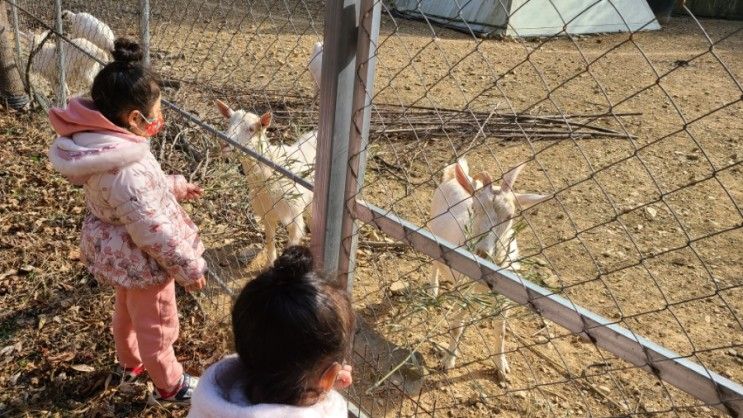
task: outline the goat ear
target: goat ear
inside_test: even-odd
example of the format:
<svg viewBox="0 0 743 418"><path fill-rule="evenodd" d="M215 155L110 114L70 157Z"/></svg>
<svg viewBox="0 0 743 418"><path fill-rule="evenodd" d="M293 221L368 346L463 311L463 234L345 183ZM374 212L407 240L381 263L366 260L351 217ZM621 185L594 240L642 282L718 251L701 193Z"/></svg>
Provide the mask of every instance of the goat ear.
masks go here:
<svg viewBox="0 0 743 418"><path fill-rule="evenodd" d="M480 172L474 176L474 180L480 182L482 186L480 187L486 187L491 185L493 181L491 176L486 172Z"/></svg>
<svg viewBox="0 0 743 418"><path fill-rule="evenodd" d="M271 112L267 112L260 116L260 122L263 129L264 129L268 128L271 124L272 120L272 116Z"/></svg>
<svg viewBox="0 0 743 418"><path fill-rule="evenodd" d="M228 119L233 115L234 111L227 105L222 101L218 99L215 102L215 103L220 112L224 117Z"/></svg>
<svg viewBox="0 0 743 418"><path fill-rule="evenodd" d="M514 193L517 202L520 208L524 210L535 205L551 198L551 195L532 194L526 193Z"/></svg>
<svg viewBox="0 0 743 418"><path fill-rule="evenodd" d="M474 194L475 190L473 185L469 178L468 174L464 170L464 169L458 161L455 165L455 173L457 182L470 194Z"/></svg>
<svg viewBox="0 0 743 418"><path fill-rule="evenodd" d="M501 187L501 190L505 191L509 191L513 190L513 186L516 180L520 173L526 164L522 164L504 174Z"/></svg>

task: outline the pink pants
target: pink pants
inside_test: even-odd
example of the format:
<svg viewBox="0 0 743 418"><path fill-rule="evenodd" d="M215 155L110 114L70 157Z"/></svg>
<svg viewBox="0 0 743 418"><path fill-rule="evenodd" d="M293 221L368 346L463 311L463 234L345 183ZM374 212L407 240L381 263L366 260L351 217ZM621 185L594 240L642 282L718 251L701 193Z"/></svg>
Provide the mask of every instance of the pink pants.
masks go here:
<svg viewBox="0 0 743 418"><path fill-rule="evenodd" d="M183 373L183 368L175 356L173 345L178 336L179 324L177 312L174 280L165 283L141 289L116 287L115 304L112 328L117 356L122 366L132 368L143 364L155 386L159 389L169 391L176 388Z"/></svg>

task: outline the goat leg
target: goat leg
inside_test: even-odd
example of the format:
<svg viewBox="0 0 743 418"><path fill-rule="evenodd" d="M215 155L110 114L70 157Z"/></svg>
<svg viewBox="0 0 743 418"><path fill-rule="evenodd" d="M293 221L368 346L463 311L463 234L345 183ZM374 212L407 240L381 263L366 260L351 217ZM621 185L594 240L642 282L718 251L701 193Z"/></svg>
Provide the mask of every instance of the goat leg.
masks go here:
<svg viewBox="0 0 743 418"><path fill-rule="evenodd" d="M465 310L461 309L456 313L452 322L451 323L452 328L450 330L451 342L444 359L443 366L445 370L449 370L455 368L456 360L458 353L458 348L464 329L464 318Z"/></svg>
<svg viewBox="0 0 743 418"><path fill-rule="evenodd" d="M277 221L268 215L263 217L263 221L264 225L266 240L266 246L264 250L266 251L266 266L269 267L273 264L277 257L276 244L275 242L276 236Z"/></svg>
<svg viewBox="0 0 743 418"><path fill-rule="evenodd" d="M432 266L431 271L430 287L429 292L432 297L437 297L439 290L439 276L440 274L437 262L434 262Z"/></svg>
<svg viewBox="0 0 743 418"><path fill-rule="evenodd" d="M505 341L508 310L504 309L496 320L494 329L495 333L495 345L498 349L498 353L496 356L496 364L498 380L503 382L507 381L507 376L510 371L510 367L509 367L505 352Z"/></svg>
<svg viewBox="0 0 743 418"><path fill-rule="evenodd" d="M300 244L304 234L305 227L304 220L301 213L287 226L288 238L288 245L291 246Z"/></svg>

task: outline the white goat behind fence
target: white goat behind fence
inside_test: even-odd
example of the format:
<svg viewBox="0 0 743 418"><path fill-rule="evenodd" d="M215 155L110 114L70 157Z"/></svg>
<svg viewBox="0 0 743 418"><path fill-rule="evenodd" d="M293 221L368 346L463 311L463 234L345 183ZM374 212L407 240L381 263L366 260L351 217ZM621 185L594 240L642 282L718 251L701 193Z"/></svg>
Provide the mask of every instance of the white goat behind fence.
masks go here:
<svg viewBox="0 0 743 418"><path fill-rule="evenodd" d="M72 45L63 40L62 47L66 79L63 86L67 95L71 93L87 93L91 86L95 77L102 67L92 56L104 62L108 59L108 54L87 39L81 38L71 39ZM46 36L47 32L39 34L25 33L21 32L21 37L28 48L32 71L42 76L51 86L54 92L58 91L60 80L57 55L57 43L47 40L31 59L30 52L37 48Z"/></svg>
<svg viewBox="0 0 743 418"><path fill-rule="evenodd" d="M269 167L247 155L241 157L241 164L249 185L249 195L251 207L263 224L266 240L263 258L267 267L277 258L276 243L276 230L279 222L287 228L288 245L296 245L300 243L305 233L306 224L303 215L311 216L312 191L277 173ZM216 105L221 114L228 120L227 135L239 143L260 153L269 159L312 182L314 178L314 168L318 130L313 130L300 135L296 142L286 145L275 145L271 144L266 132L272 121L272 115L268 112L260 116L243 110L233 110L221 100L215 100ZM313 45L308 65L311 74L318 88L320 83L323 44L319 41ZM223 142L222 152L229 152L232 148Z"/></svg>
<svg viewBox="0 0 743 418"><path fill-rule="evenodd" d="M276 258L276 230L279 222L287 228L288 236L288 245L296 245L300 243L305 233L305 223L303 215L311 216L312 191L277 173L273 169L245 154L240 160L249 185L249 193L250 205L263 224L266 240L264 251L266 265L271 265ZM287 145L271 145L266 132L271 123L272 117L268 112L260 116L243 110L234 110L218 99L216 104L221 114L229 120L226 134L232 139L245 146L257 151L266 157L310 181L314 180L314 164L316 152L317 136L316 129L301 135L295 143ZM228 146L224 146L223 153L232 149Z"/></svg>
<svg viewBox="0 0 743 418"><path fill-rule="evenodd" d="M467 161L461 158L457 163L447 166L444 170L442 182L434 192L431 205L431 219L428 223L428 227L435 235L457 246L465 246L485 258L494 259L499 266L515 271L519 269L518 259L519 254L512 224L517 208L525 209L550 198L546 195L515 193L512 187L525 164L520 165L505 174L500 186L494 185L491 176L485 172L470 177ZM507 309L502 309L502 315L496 320L495 333L495 344L497 348L496 365L500 378L504 380L510 369L505 354L505 340ZM444 369L450 369L455 366L459 343L464 329L464 309L455 313L450 330L451 342L443 362ZM440 274L456 283L467 279L439 261L434 261L431 276L431 294L438 296Z"/></svg>
<svg viewBox="0 0 743 418"><path fill-rule="evenodd" d="M114 33L108 25L91 14L83 12L77 13L68 10L62 11L62 18L69 26L68 30L71 35L78 38L84 38L88 40L109 55L114 49L114 45L115 37Z"/></svg>

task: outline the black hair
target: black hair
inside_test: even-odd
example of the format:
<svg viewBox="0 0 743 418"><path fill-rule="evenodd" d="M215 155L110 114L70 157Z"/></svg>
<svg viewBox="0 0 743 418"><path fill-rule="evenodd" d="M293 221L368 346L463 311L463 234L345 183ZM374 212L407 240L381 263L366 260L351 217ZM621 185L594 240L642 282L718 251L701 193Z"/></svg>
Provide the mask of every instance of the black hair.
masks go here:
<svg viewBox="0 0 743 418"><path fill-rule="evenodd" d="M160 94L160 79L151 69L142 62L143 52L139 44L127 38L117 38L114 43L114 49L112 53L114 60L106 65L95 77L91 90L91 96L98 111L102 113L108 120L117 125L128 129L124 116L132 110L137 110L147 117Z"/></svg>
<svg viewBox="0 0 743 418"><path fill-rule="evenodd" d="M323 372L335 362L341 363L348 354L355 325L354 314L347 291L338 283L313 270L313 258L309 249L300 245L287 248L271 267L245 286L236 301L232 311L232 322L236 351L245 368L246 376L245 396L253 403L271 403L295 405L304 405L316 402L319 394L314 386Z"/></svg>

